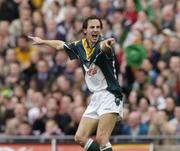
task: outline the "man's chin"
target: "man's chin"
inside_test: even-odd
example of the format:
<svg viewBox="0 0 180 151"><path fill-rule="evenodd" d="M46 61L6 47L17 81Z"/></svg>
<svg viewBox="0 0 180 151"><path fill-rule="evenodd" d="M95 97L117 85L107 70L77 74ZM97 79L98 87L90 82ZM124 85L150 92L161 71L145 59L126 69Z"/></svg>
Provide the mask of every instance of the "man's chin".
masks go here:
<svg viewBox="0 0 180 151"><path fill-rule="evenodd" d="M98 41L98 39L93 39L92 41L93 43L97 43Z"/></svg>

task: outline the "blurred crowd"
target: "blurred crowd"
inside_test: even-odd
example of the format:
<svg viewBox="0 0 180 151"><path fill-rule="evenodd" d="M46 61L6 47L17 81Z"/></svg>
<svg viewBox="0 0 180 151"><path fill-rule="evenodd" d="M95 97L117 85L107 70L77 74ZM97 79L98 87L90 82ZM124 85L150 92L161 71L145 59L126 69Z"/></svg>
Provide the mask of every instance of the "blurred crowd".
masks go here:
<svg viewBox="0 0 180 151"><path fill-rule="evenodd" d="M91 97L91 93L87 88L80 62L76 60L70 60L64 51L58 51L46 46L42 46L32 45L31 41L26 37L29 35L36 36L46 39L57 39L69 42L79 40L82 36L82 23L85 18L92 15L97 15L101 17L103 21L103 36L106 38L113 37L118 41L114 47L119 65L119 82L126 97L124 101L124 116L123 121L118 122L113 132L113 135L128 135L132 136L145 135L151 135L155 136L164 135L180 135L180 0L93 0L0 0L0 131L1 135L40 135L47 137L54 135L74 135L81 117ZM142 44L146 49L147 55L140 68L128 66L124 51L130 44ZM170 140L166 139L157 143L174 143Z"/></svg>

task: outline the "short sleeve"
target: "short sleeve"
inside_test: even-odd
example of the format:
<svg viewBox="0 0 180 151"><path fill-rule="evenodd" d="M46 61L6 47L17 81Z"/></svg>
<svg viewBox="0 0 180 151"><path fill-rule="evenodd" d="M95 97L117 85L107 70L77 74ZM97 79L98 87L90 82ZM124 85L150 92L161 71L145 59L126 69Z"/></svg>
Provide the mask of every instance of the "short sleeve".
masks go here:
<svg viewBox="0 0 180 151"><path fill-rule="evenodd" d="M68 55L71 60L80 58L78 57L78 53L77 49L76 42L71 42L73 43L64 43L64 49Z"/></svg>

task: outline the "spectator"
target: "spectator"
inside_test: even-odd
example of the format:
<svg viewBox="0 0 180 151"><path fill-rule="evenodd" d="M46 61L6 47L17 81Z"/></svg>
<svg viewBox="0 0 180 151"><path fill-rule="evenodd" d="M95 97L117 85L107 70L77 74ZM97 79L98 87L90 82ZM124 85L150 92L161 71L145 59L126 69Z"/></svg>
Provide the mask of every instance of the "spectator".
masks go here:
<svg viewBox="0 0 180 151"><path fill-rule="evenodd" d="M85 110L86 109L82 106L78 106L80 107L76 107L74 108L72 114L71 112L71 117L72 121L68 124L65 130L65 134L70 135L75 135L77 129L81 118Z"/></svg>
<svg viewBox="0 0 180 151"><path fill-rule="evenodd" d="M63 21L64 22L60 22L57 27L57 33L55 38L52 39L56 39L63 40L67 41L65 40L69 41L71 39L67 39L69 35L70 34L72 34L68 31L72 30L71 27L71 26L73 23L75 17L76 11L76 9L70 6L69 5L66 9L65 14L66 17L65 18Z"/></svg>
<svg viewBox="0 0 180 151"><path fill-rule="evenodd" d="M168 116L168 121L172 120L174 117L174 112L176 105L175 99L171 97L166 97L166 108L165 108L167 112Z"/></svg>
<svg viewBox="0 0 180 151"><path fill-rule="evenodd" d="M67 59L66 63L66 67L64 73L66 77L70 80L72 81L70 82L74 82L74 75L75 71L78 66L78 61L77 60L73 60Z"/></svg>
<svg viewBox="0 0 180 151"><path fill-rule="evenodd" d="M35 27L34 31L34 35L39 37L44 38L45 36L45 28L41 26L36 26L38 27Z"/></svg>
<svg viewBox="0 0 180 151"><path fill-rule="evenodd" d="M42 134L43 136L48 138L49 137L53 135L60 135L61 133L61 131L59 127L58 126L58 125L55 120L51 119L50 119L46 121L45 126L45 132Z"/></svg>
<svg viewBox="0 0 180 151"><path fill-rule="evenodd" d="M23 20L22 23L22 34L25 35L33 35L33 24L31 20Z"/></svg>
<svg viewBox="0 0 180 151"><path fill-rule="evenodd" d="M36 68L37 64L40 60L41 59L40 54L39 52L35 51L31 53L30 56L30 66L23 70L22 73L24 80L24 88L27 90L29 88L30 84L30 80L34 78L33 77L37 74L37 70Z"/></svg>
<svg viewBox="0 0 180 151"><path fill-rule="evenodd" d="M164 98L162 90L159 88L154 88L153 92L152 93L152 97L151 104L156 106L158 110L160 110L165 109L166 105L165 98Z"/></svg>
<svg viewBox="0 0 180 151"><path fill-rule="evenodd" d="M172 96L173 96L178 100L179 100L180 96L180 57L178 56L172 56L170 59L170 65L169 63L170 69L170 71L171 73L168 80L167 81L168 86L169 86L172 91ZM179 104L180 102L178 101L176 101L177 104Z"/></svg>
<svg viewBox="0 0 180 151"><path fill-rule="evenodd" d="M30 65L30 58L31 54L34 50L34 48L30 47L28 42L28 38L24 35L20 36L17 38L17 47L15 48L18 61L20 62L22 68L25 69L29 67Z"/></svg>
<svg viewBox="0 0 180 151"><path fill-rule="evenodd" d="M66 75L62 75L58 77L57 78L56 84L57 82L56 86L57 84L57 89L61 91L65 94L69 94L70 95L72 90L71 87L71 81L66 77L64 76Z"/></svg>
<svg viewBox="0 0 180 151"><path fill-rule="evenodd" d="M36 83L38 83L37 88L37 90L42 91L48 91L50 88L53 82L53 74L52 76L49 72L49 68L47 62L46 62L43 60L39 60L37 63L37 68L36 66L37 72L34 76L33 78L35 79Z"/></svg>
<svg viewBox="0 0 180 151"><path fill-rule="evenodd" d="M14 114L15 119L19 120L17 121L20 122L28 120L27 119L27 109L23 103L18 103L15 105Z"/></svg>
<svg viewBox="0 0 180 151"><path fill-rule="evenodd" d="M107 19L103 19L102 21L103 25L103 29L102 32L105 39L113 36L112 30L111 27L112 27L111 22Z"/></svg>
<svg viewBox="0 0 180 151"><path fill-rule="evenodd" d="M180 134L180 106L176 106L174 112L175 117L173 119L169 121L169 124L175 128L175 134L178 135ZM179 142L179 140L176 141Z"/></svg>
<svg viewBox="0 0 180 151"><path fill-rule="evenodd" d="M160 24L161 18L161 10L162 4L160 0L152 0L152 5L154 13L155 19L156 24L160 26L161 22Z"/></svg>
<svg viewBox="0 0 180 151"><path fill-rule="evenodd" d="M133 90L130 92L130 94L128 100L129 105L130 109L130 111L136 111L138 107L137 104L138 106L138 95L137 91Z"/></svg>
<svg viewBox="0 0 180 151"><path fill-rule="evenodd" d="M17 62L13 62L9 64L9 69L8 74L5 79L6 86L10 86L13 87L18 84L23 84L23 76L21 70L20 64Z"/></svg>
<svg viewBox="0 0 180 151"><path fill-rule="evenodd" d="M140 95L143 95L143 91L146 86L149 85L149 77L147 71L146 71L143 69L139 69L135 72L135 76L136 80L133 84L133 89L137 91L138 91L139 96Z"/></svg>
<svg viewBox="0 0 180 151"><path fill-rule="evenodd" d="M14 36L20 36L22 33L22 22L25 20L31 20L31 10L29 6L24 7L23 5L23 7L19 7L20 11L19 9L19 13L20 17L12 21L11 25L10 26L10 33Z"/></svg>
<svg viewBox="0 0 180 151"><path fill-rule="evenodd" d="M15 50L16 49L10 48L8 50L7 48L6 55L6 64L10 64L10 63L18 61L17 60L17 58Z"/></svg>
<svg viewBox="0 0 180 151"><path fill-rule="evenodd" d="M8 49L7 50L5 55L5 59L1 58L1 66L0 64L1 68L0 71L0 75L2 75L4 77L8 75L10 68L10 64L14 62L17 62L17 59L16 54L14 49L10 48Z"/></svg>
<svg viewBox="0 0 180 151"><path fill-rule="evenodd" d="M33 124L33 131L38 134L41 134L45 132L45 127L46 123L49 119L53 119L57 123L59 128L64 127L66 126L63 126L64 122L63 124L61 116L58 112L58 103L56 99L51 97L52 98L48 98L46 102L46 106L47 110L45 115L40 118L36 120L35 121Z"/></svg>
<svg viewBox="0 0 180 151"><path fill-rule="evenodd" d="M128 120L128 119L130 112L129 108L125 106L123 109L123 117L122 122L123 124L127 124Z"/></svg>
<svg viewBox="0 0 180 151"><path fill-rule="evenodd" d="M165 135L171 135L175 134L175 130L174 127L171 126L168 122L168 118L167 114L165 110L162 110L157 112L156 117L155 115L150 123L150 125L148 135L155 136L162 135L160 136ZM165 139L167 138L161 140L157 140L156 144L169 144L173 143L173 140L169 139Z"/></svg>
<svg viewBox="0 0 180 151"><path fill-rule="evenodd" d="M46 26L46 35L47 39L55 39L57 34L57 24L53 18L49 19L45 22Z"/></svg>
<svg viewBox="0 0 180 151"><path fill-rule="evenodd" d="M150 124L149 135L158 136L179 134L178 122L180 98L180 69L180 60L179 56L180 42L180 0L176 1L164 0L145 0L141 1L131 0L44 0L0 0L0 129L1 135L16 135L20 134L37 135L44 134L47 125L48 136L52 132L54 126L57 131L56 135L62 135L74 134L79 123L79 119L84 109L88 104L92 94L87 90L87 86L84 81L83 70L79 68L81 66L80 62L72 62L67 59L67 54L63 51L57 51L48 47L38 45L31 47L27 39L27 35L37 36L43 39L59 39L68 42L81 39L83 35L81 28L84 18L94 14L102 17L104 29L102 37L107 38L113 36L118 42L114 47L119 65L118 81L122 87L127 99L124 105L124 118L121 123L117 123L112 134L117 135L127 134L131 136L134 135L139 135L138 128L143 134L148 135L146 131ZM147 55L142 64L139 68L127 65L126 54L126 48L132 44L139 44L145 47ZM159 144L166 143L174 143L174 140L165 139L165 140L155 142ZM136 4L140 1L141 6ZM179 143L179 139L175 142Z"/></svg>
<svg viewBox="0 0 180 151"><path fill-rule="evenodd" d="M32 135L32 128L29 122L25 121L21 121L23 122L19 123L18 130L17 129L18 133L16 134L23 136Z"/></svg>
<svg viewBox="0 0 180 151"><path fill-rule="evenodd" d="M150 122L150 120L151 122L154 117L155 115L156 117L157 109L155 106L149 106L148 109L148 111L150 119L148 125Z"/></svg>
<svg viewBox="0 0 180 151"><path fill-rule="evenodd" d="M145 97L143 97L139 99L139 106L138 106L140 114L141 114L141 123L145 123L145 124L149 122L150 120L150 116L148 110L148 106L149 108L150 103L149 99Z"/></svg>
<svg viewBox="0 0 180 151"><path fill-rule="evenodd" d="M11 47L15 46L15 41L14 37L10 34L9 30L10 26L10 23L8 21L4 20L3 20L1 21L0 22L0 35L2 39L2 43L1 46L2 44L1 48L2 47L0 51L1 55L2 53L5 54L6 52L6 48L7 50L10 46Z"/></svg>
<svg viewBox="0 0 180 151"><path fill-rule="evenodd" d="M128 123L123 126L122 134L125 135L131 135L129 136L135 137L139 135L147 135L148 131L148 125L146 124L142 124L141 121L141 116L139 112L135 111L133 112L131 112L128 118Z"/></svg>
<svg viewBox="0 0 180 151"><path fill-rule="evenodd" d="M66 63L67 58L67 54L65 52L61 51L57 52L57 53L55 57L55 62L53 66L52 66L50 70L51 70L51 71L55 76L56 77L57 77L64 73L66 66L65 61Z"/></svg>
<svg viewBox="0 0 180 151"><path fill-rule="evenodd" d="M79 90L82 91L85 96L88 96L90 93L85 82L84 83L84 79L83 70L79 67L77 68L76 69L74 75L74 88Z"/></svg>
<svg viewBox="0 0 180 151"><path fill-rule="evenodd" d="M65 11L64 7L61 6L60 1L56 0L52 1L49 3L48 8L49 11L44 10L43 12L46 18L46 20L53 18L57 24L61 22L65 19ZM48 3L47 1L46 3ZM45 3L44 4L45 6Z"/></svg>
<svg viewBox="0 0 180 151"><path fill-rule="evenodd" d="M137 11L136 10L135 2L132 0L128 0L126 3L126 8L124 12L124 18L126 22L126 24L130 24L131 25L137 21L138 15Z"/></svg>
<svg viewBox="0 0 180 151"><path fill-rule="evenodd" d="M36 29L36 27L40 27L44 28L45 26L44 17L42 13L40 13L42 12L37 10L33 12L32 13L32 22L35 27Z"/></svg>
<svg viewBox="0 0 180 151"><path fill-rule="evenodd" d="M180 48L179 41L180 41L179 37L175 36L171 36L170 39L169 43L169 47L168 51L164 54L162 55L161 59L162 59L167 62L169 62L171 57L174 56L179 56L180 55L179 52Z"/></svg>
<svg viewBox="0 0 180 151"><path fill-rule="evenodd" d="M139 13L138 11L138 16L137 21L133 24L132 28L140 30L141 32L145 31L145 28L149 22L147 14L145 11L140 11Z"/></svg>
<svg viewBox="0 0 180 151"><path fill-rule="evenodd" d="M168 4L164 6L162 10L162 13L161 26L162 29L168 28L172 30L174 30L174 20L175 22L174 17L173 5L172 4Z"/></svg>
<svg viewBox="0 0 180 151"><path fill-rule="evenodd" d="M155 69L157 64L157 63L160 58L160 55L158 51L156 50L154 50L153 45L154 47L154 43L152 39L144 39L143 42L143 44L146 49L148 53L147 56Z"/></svg>
<svg viewBox="0 0 180 151"><path fill-rule="evenodd" d="M19 123L20 122L16 119L14 118L10 118L12 119L8 119L6 122L5 127L5 135L17 135L18 131L17 130Z"/></svg>
<svg viewBox="0 0 180 151"><path fill-rule="evenodd" d="M71 96L65 95L64 95L61 100L60 113L68 113L68 115L71 111L70 107L72 102L73 101Z"/></svg>
<svg viewBox="0 0 180 151"><path fill-rule="evenodd" d="M1 0L0 3L0 20L8 20L10 22L15 19L19 17L18 7L18 3L15 1L11 1Z"/></svg>

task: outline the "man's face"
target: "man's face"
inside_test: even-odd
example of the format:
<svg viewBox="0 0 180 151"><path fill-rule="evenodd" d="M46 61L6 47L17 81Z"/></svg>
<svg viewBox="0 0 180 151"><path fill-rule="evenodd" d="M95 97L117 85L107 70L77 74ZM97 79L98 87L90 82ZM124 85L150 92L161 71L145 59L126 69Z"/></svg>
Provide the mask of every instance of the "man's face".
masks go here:
<svg viewBox="0 0 180 151"><path fill-rule="evenodd" d="M23 51L24 50L25 52L28 48L28 41L23 38L20 37L17 42L18 43L18 47Z"/></svg>
<svg viewBox="0 0 180 151"><path fill-rule="evenodd" d="M95 19L91 20L89 20L88 23L87 29L85 29L86 35L86 37L90 45L91 44L92 45L96 43L99 39L101 31L101 28L99 20Z"/></svg>

